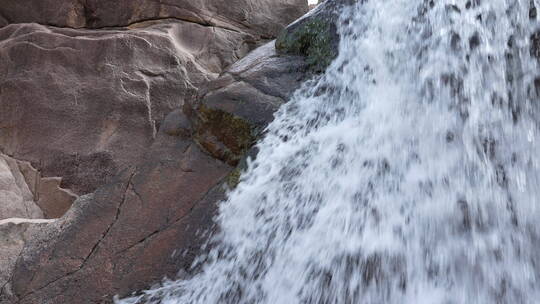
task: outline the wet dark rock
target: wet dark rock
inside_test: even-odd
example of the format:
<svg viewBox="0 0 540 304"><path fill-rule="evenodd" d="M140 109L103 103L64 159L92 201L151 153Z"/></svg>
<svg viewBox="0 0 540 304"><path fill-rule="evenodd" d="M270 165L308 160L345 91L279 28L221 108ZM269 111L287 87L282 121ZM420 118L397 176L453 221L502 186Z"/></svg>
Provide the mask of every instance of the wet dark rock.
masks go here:
<svg viewBox="0 0 540 304"><path fill-rule="evenodd" d="M477 48L480 44L481 42L480 37L478 33L476 33L470 37L469 42L470 49L473 50Z"/></svg>

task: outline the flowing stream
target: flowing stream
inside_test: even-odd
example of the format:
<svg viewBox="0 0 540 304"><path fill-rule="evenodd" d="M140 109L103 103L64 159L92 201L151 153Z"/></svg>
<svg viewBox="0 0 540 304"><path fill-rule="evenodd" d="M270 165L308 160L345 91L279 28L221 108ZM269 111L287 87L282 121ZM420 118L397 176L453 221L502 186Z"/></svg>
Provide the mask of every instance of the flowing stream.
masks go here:
<svg viewBox="0 0 540 304"><path fill-rule="evenodd" d="M190 279L171 281L139 298L129 299L124 303L205 304L221 303L230 304L342 304L403 304L540 303L540 176L539 113L540 71L531 44L538 39L535 2L530 0L369 0L344 10L340 24L341 40L338 57L322 76L305 84L277 114L265 137L258 145L260 152L244 174L240 184L221 205L218 220L220 231L212 241L217 244L209 254L200 258L201 271Z"/></svg>

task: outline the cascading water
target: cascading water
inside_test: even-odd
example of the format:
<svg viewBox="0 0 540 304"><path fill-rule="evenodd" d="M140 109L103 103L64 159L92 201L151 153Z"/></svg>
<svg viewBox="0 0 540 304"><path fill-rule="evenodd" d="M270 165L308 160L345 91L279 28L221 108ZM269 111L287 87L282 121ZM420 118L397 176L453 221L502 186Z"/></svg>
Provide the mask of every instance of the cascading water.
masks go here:
<svg viewBox="0 0 540 304"><path fill-rule="evenodd" d="M530 39L536 26L534 0L368 0L344 11L340 28L342 37L339 56L320 79L309 82L279 111L266 136L259 144L260 153L244 175L238 187L221 206L218 221L220 232L213 240L218 244L204 259L201 272L189 279L169 283L128 302L209 304L214 303L329 303L395 304L474 303L540 303L540 184L538 131L539 109L535 77L539 70L531 51Z"/></svg>

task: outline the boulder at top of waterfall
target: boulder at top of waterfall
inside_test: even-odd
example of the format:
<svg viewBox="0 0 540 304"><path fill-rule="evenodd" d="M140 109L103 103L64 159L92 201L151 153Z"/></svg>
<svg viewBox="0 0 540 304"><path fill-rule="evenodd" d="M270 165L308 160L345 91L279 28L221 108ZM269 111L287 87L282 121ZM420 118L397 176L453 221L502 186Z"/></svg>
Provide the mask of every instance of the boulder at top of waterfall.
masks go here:
<svg viewBox="0 0 540 304"><path fill-rule="evenodd" d="M307 67L305 58L300 56L281 56L277 54L273 41L256 50L230 67L217 79L209 83L202 90L197 102L188 104L191 115L195 123L195 138L211 155L232 165L236 165L243 156L260 136L264 129L273 119L274 112L283 104L305 79Z"/></svg>
<svg viewBox="0 0 540 304"><path fill-rule="evenodd" d="M307 0L230 0L226 1L206 0L170 0L164 1L142 0L66 0L62 1L52 0L3 0L0 9L0 26L11 23L28 23L32 22L63 27L83 28L121 27L144 21L169 18L242 32L248 32L257 36L266 38L275 37L283 27L304 14L308 9Z"/></svg>

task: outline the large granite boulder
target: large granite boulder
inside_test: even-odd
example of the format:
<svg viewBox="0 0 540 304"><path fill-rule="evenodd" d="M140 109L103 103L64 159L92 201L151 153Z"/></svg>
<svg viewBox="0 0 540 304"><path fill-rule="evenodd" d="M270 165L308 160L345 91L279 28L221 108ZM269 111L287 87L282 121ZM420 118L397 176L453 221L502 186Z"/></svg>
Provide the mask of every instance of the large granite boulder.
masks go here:
<svg viewBox="0 0 540 304"><path fill-rule="evenodd" d="M195 94L198 87L217 76L221 71L248 51L245 34L189 23L173 22L155 24L132 30L116 30L100 31L51 28L35 24L10 25L0 29L0 141L0 150L18 159L29 161L47 177L63 176L62 185L77 194L91 193L100 185L106 183L119 171L134 163L154 140L159 124L167 113L182 106L184 100Z"/></svg>
<svg viewBox="0 0 540 304"><path fill-rule="evenodd" d="M31 163L46 177L63 177L61 186L78 195L90 193L139 158L154 139L160 123L168 112L182 106L185 100L194 96L202 85L215 78L228 66L242 57L263 37L269 37L307 10L306 0L256 1L227 3L213 0L197 1L110 1L103 0L54 2L16 1L6 0L0 7L0 16L10 22L37 22L62 26L84 27L129 26L125 28L95 30L60 28L34 24L10 24L0 29L0 147L0 151ZM245 25L234 28L224 23ZM88 24L89 13L94 23Z"/></svg>
<svg viewBox="0 0 540 304"><path fill-rule="evenodd" d="M3 0L0 9L0 26L11 23L37 23L62 27L83 28L121 27L144 21L171 18L193 23L240 32L248 32L253 34L257 37L275 37L283 27L304 14L308 9L307 0L220 0L167 0L163 1L147 0L65 0L61 1L53 0Z"/></svg>

